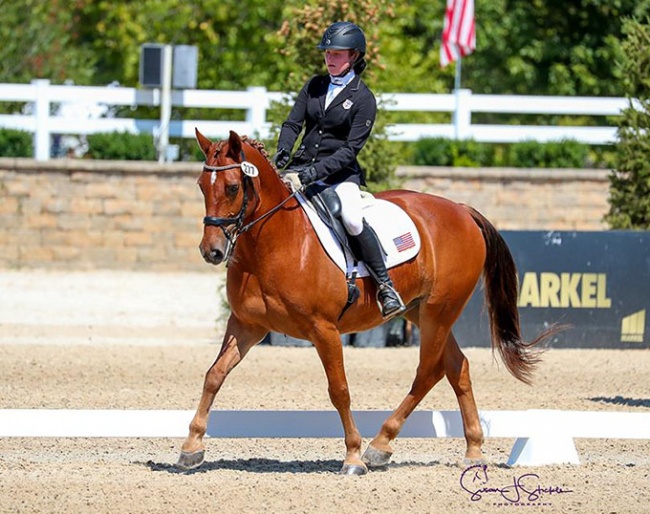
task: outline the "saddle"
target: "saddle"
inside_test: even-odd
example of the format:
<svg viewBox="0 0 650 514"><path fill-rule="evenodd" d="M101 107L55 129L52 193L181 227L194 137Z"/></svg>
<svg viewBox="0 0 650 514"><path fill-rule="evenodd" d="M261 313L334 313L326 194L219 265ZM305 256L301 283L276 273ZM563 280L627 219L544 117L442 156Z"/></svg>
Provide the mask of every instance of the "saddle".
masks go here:
<svg viewBox="0 0 650 514"><path fill-rule="evenodd" d="M349 238L340 218L341 208L340 200L333 189L323 184L315 183L306 188L304 195L297 194L298 200L309 218L322 245L329 256L345 274L348 290L348 300L340 316L358 299L359 291L355 284L356 278L371 275L363 263L358 259L359 251L354 240ZM387 270L415 257L420 250L420 236L412 220L402 209L393 203L378 199L368 193L362 193L362 209L365 220L377 236L384 255Z"/></svg>

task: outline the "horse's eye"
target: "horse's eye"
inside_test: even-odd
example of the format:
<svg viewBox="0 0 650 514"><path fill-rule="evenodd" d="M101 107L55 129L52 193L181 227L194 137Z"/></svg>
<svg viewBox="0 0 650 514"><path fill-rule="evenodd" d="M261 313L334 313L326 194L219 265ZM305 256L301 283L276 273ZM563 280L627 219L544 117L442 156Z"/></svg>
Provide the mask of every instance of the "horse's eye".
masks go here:
<svg viewBox="0 0 650 514"><path fill-rule="evenodd" d="M231 184L226 187L226 192L228 196L235 196L238 192L240 188L239 184Z"/></svg>

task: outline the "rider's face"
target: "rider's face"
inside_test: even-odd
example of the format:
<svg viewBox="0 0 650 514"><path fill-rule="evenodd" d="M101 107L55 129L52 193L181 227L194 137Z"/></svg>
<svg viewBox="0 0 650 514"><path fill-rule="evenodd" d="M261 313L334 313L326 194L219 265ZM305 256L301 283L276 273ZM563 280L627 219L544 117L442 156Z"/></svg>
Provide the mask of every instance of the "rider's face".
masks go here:
<svg viewBox="0 0 650 514"><path fill-rule="evenodd" d="M325 61L329 74L333 76L337 76L348 71L350 69L356 53L351 50L325 50Z"/></svg>

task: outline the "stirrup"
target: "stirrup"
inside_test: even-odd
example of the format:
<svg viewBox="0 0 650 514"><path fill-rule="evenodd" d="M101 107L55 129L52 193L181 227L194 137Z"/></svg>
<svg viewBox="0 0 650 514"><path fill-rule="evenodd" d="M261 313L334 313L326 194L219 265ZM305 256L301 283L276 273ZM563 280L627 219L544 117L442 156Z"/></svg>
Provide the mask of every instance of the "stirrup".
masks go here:
<svg viewBox="0 0 650 514"><path fill-rule="evenodd" d="M384 319L389 319L406 311L406 307L403 302L398 292L388 283L379 283L377 291L376 300ZM380 297L383 292L392 293L392 297L386 298L392 303L398 303L394 305L387 309L385 305L381 300Z"/></svg>

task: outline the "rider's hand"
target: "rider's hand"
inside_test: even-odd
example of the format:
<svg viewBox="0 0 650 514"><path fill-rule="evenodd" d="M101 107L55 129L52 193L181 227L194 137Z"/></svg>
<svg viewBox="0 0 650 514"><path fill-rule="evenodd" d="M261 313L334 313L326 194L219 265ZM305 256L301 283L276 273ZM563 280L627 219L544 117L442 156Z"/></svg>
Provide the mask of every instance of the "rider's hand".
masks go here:
<svg viewBox="0 0 650 514"><path fill-rule="evenodd" d="M316 181L320 178L314 166L309 167L302 168L298 171L297 169L298 177L302 185L308 185Z"/></svg>
<svg viewBox="0 0 650 514"><path fill-rule="evenodd" d="M279 148L276 154L272 158L275 165L277 169L282 169L286 167L289 162L290 158L290 154L287 150L283 148Z"/></svg>

